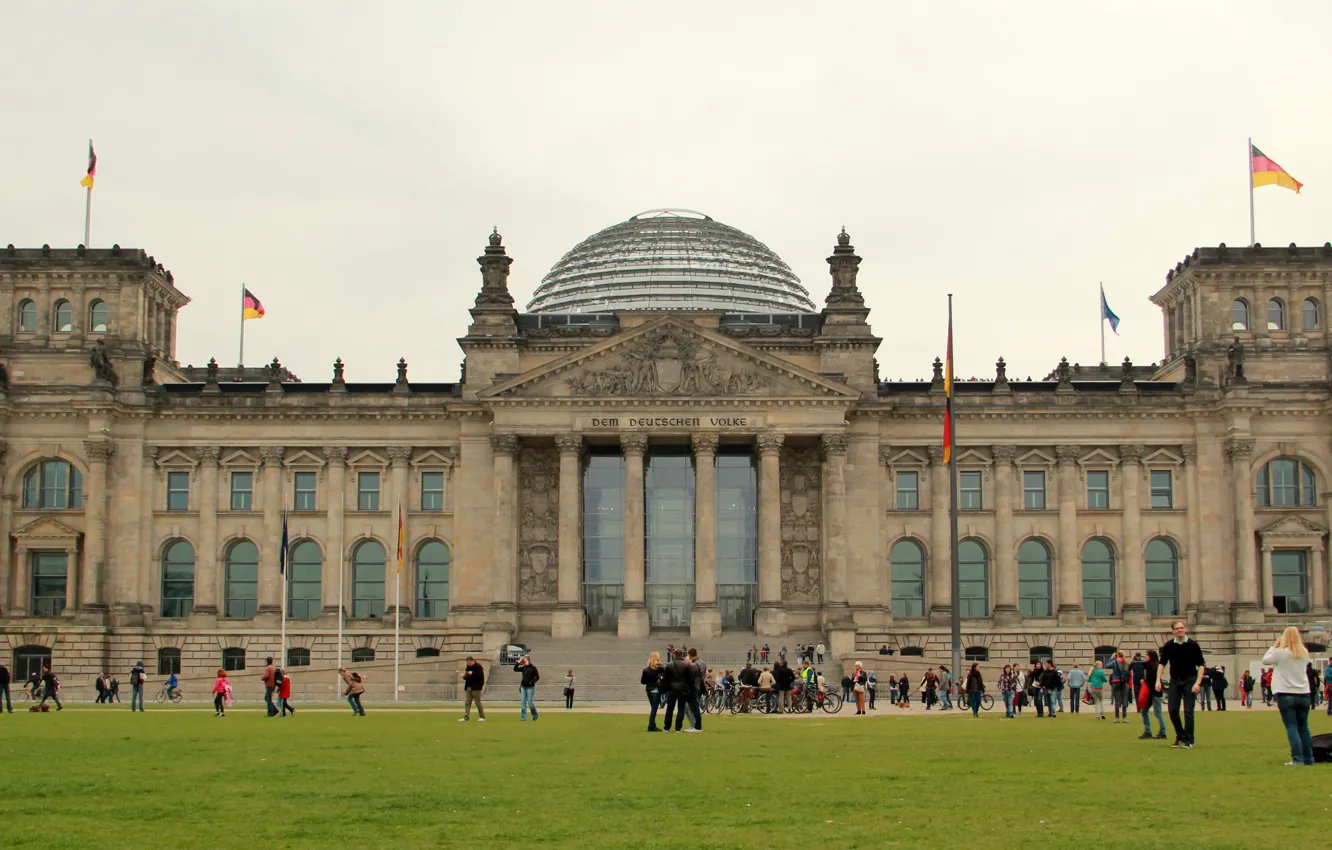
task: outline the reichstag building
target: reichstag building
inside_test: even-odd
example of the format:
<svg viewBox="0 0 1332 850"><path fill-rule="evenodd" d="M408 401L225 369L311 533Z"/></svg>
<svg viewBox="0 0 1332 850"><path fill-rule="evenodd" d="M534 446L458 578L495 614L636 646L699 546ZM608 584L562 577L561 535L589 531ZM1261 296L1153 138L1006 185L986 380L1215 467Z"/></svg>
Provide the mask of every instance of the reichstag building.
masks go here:
<svg viewBox="0 0 1332 850"><path fill-rule="evenodd" d="M459 383L418 382L400 361L396 383L352 383L331 363L332 380L300 382L276 361L261 370L182 366L176 359L178 312L190 302L164 267L141 250L24 248L0 250L0 409L4 414L0 638L17 674L50 657L66 675L125 669L136 660L193 676L277 654L283 583L277 567L284 510L289 520L289 663L333 664L342 620L344 659L391 658L397 616L404 658L493 649L519 636L571 640L601 632L627 642L675 631L696 641L742 632L761 642L817 633L840 656L889 647L908 655L947 658L950 611L948 470L941 462L942 380L902 381L881 373L851 237L836 235L821 305L775 252L741 231L694 212L658 209L604 229L575 246L546 275L523 313L510 295L508 250L497 232L485 244ZM1165 352L1143 352L1158 364L1080 368L1061 360L1042 381L1009 379L1000 359L993 379L957 383L961 607L968 657L1008 660L1043 650L1089 657L1097 646L1157 644L1174 617L1186 618L1211 652L1250 656L1286 623L1316 628L1329 614L1328 526L1332 524L1329 303L1332 299L1332 244L1315 247L1196 248L1175 266L1151 300L1161 309ZM398 504L406 505L401 610L394 609Z"/></svg>

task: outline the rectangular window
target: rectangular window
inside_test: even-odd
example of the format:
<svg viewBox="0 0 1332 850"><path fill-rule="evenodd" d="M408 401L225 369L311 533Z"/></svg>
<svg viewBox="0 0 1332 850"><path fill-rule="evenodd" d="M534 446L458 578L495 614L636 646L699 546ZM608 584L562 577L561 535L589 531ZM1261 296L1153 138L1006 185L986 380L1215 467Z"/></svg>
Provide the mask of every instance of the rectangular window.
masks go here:
<svg viewBox="0 0 1332 850"><path fill-rule="evenodd" d="M233 472L231 476L231 495L230 506L232 511L247 511L252 509L253 489L253 473L247 472Z"/></svg>
<svg viewBox="0 0 1332 850"><path fill-rule="evenodd" d="M978 471L959 472L959 510L966 510L977 511L982 510L982 473Z"/></svg>
<svg viewBox="0 0 1332 850"><path fill-rule="evenodd" d="M1089 510L1109 510L1109 473L1105 471L1088 471L1086 475L1087 485L1087 505Z"/></svg>
<svg viewBox="0 0 1332 850"><path fill-rule="evenodd" d="M898 472L896 476L897 488L897 510L919 510L919 474L915 472Z"/></svg>
<svg viewBox="0 0 1332 850"><path fill-rule="evenodd" d="M1152 509L1173 509L1172 481L1172 472L1168 470L1150 470L1150 496Z"/></svg>
<svg viewBox="0 0 1332 850"><path fill-rule="evenodd" d="M1309 612L1307 557L1307 550L1276 550L1271 553L1273 606L1279 614L1297 614Z"/></svg>
<svg viewBox="0 0 1332 850"><path fill-rule="evenodd" d="M379 487L380 475L376 472L359 472L358 477L358 511L379 511Z"/></svg>
<svg viewBox="0 0 1332 850"><path fill-rule="evenodd" d="M187 511L189 507L190 473L182 471L178 472L167 472L167 510L172 511Z"/></svg>
<svg viewBox="0 0 1332 850"><path fill-rule="evenodd" d="M296 472L294 476L294 496L293 509L297 511L312 511L316 510L317 501L316 497L317 477L316 472Z"/></svg>
<svg viewBox="0 0 1332 850"><path fill-rule="evenodd" d="M31 586L31 613L36 616L54 617L61 614L66 607L68 555L63 552L34 552L31 556L32 581Z"/></svg>
<svg viewBox="0 0 1332 850"><path fill-rule="evenodd" d="M1027 510L1044 510L1046 506L1045 475L1044 471L1023 471L1024 507Z"/></svg>
<svg viewBox="0 0 1332 850"><path fill-rule="evenodd" d="M423 472L421 476L421 511L443 511L444 484L444 474L440 472Z"/></svg>

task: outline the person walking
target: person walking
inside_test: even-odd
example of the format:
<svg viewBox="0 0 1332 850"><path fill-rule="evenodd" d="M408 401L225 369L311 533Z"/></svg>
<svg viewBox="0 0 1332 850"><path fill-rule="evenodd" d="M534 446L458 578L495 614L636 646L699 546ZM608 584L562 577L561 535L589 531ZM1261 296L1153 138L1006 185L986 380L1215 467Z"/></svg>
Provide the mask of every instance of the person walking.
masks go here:
<svg viewBox="0 0 1332 850"><path fill-rule="evenodd" d="M520 720L526 721L529 708L534 722L540 718L535 703L535 687L540 677L538 669L532 664L527 656L522 656L514 667L514 672L521 673L520 690Z"/></svg>
<svg viewBox="0 0 1332 850"><path fill-rule="evenodd" d="M1067 677L1067 682L1070 694L1070 709L1071 713L1080 713L1081 695L1082 688L1085 686L1087 679L1086 673L1080 669L1079 665L1075 664Z"/></svg>
<svg viewBox="0 0 1332 850"><path fill-rule="evenodd" d="M1087 686L1092 698L1092 702L1096 717L1101 720L1105 720L1104 703L1104 687L1107 682L1108 678L1101 661L1097 660L1089 676Z"/></svg>
<svg viewBox="0 0 1332 850"><path fill-rule="evenodd" d="M1229 685L1224 666L1219 666L1213 669L1210 679L1211 687L1215 701L1217 711L1226 711L1226 703L1225 692Z"/></svg>
<svg viewBox="0 0 1332 850"><path fill-rule="evenodd" d="M1173 638L1165 643L1160 650L1161 664L1166 665L1169 684L1167 706L1177 739L1171 747L1189 749L1194 747L1194 711L1196 698L1201 688L1201 681L1205 667L1204 655L1198 643L1187 636L1187 628L1183 621L1177 620L1172 623ZM1159 677L1156 687L1159 693L1165 688ZM1182 724L1180 718L1182 704L1184 717Z"/></svg>
<svg viewBox="0 0 1332 850"><path fill-rule="evenodd" d="M664 672L660 654L656 651L649 654L647 663L641 674L641 683L645 688L645 692L650 708L650 714L647 732L653 732L662 731L656 724Z"/></svg>
<svg viewBox="0 0 1332 850"><path fill-rule="evenodd" d="M689 648L687 655L687 662L691 669L690 689L686 698L686 704L690 711L690 720L692 727L695 731L702 731L701 726L702 722L701 699L706 695L707 671L706 663L699 658L696 648Z"/></svg>
<svg viewBox="0 0 1332 850"><path fill-rule="evenodd" d="M1109 678L1114 716L1114 723L1127 722L1128 695L1129 685L1128 666L1122 651L1117 651L1113 655L1106 671Z"/></svg>
<svg viewBox="0 0 1332 850"><path fill-rule="evenodd" d="M1025 692L1036 708L1038 718L1044 718L1045 701L1041 691L1041 680L1043 673L1043 666L1039 661L1034 663L1032 669L1027 671L1025 681Z"/></svg>
<svg viewBox="0 0 1332 850"><path fill-rule="evenodd" d="M1148 649L1146 661L1138 668L1140 677L1133 682L1133 693L1137 695L1137 704L1144 728L1144 732L1139 738L1145 740L1154 738L1164 740L1166 736L1164 719L1162 713L1162 695L1155 689L1160 673L1159 653L1154 649ZM1154 711L1158 728L1158 732L1154 737L1151 732L1150 713Z"/></svg>
<svg viewBox="0 0 1332 850"><path fill-rule="evenodd" d="M365 690L361 676L357 673L348 671L344 668L340 667L338 671L347 686L344 695L353 711L353 716L366 716L362 703L361 698Z"/></svg>
<svg viewBox="0 0 1332 850"><path fill-rule="evenodd" d="M923 693L923 700L927 711L931 710L936 701L936 695L939 684L938 677L932 669L927 669L922 680L921 689Z"/></svg>
<svg viewBox="0 0 1332 850"><path fill-rule="evenodd" d="M475 657L470 655L466 658L464 670L460 673L464 686L464 715L459 722L469 722L471 709L475 703L479 717L479 722L485 722L485 713L482 698L485 681L485 672L483 667L476 661Z"/></svg>
<svg viewBox="0 0 1332 850"><path fill-rule="evenodd" d="M826 651L825 645L821 642L819 642L815 649L818 664L822 664L824 662L824 658Z"/></svg>
<svg viewBox="0 0 1332 850"><path fill-rule="evenodd" d="M969 704L974 718L978 718L984 687L983 679L977 663L973 663L966 675L965 688Z"/></svg>
<svg viewBox="0 0 1332 850"><path fill-rule="evenodd" d="M95 689L98 694L94 704L101 704L105 701L107 693L106 679L104 673L99 673L95 680Z"/></svg>
<svg viewBox="0 0 1332 850"><path fill-rule="evenodd" d="M11 678L10 672L6 665L0 664L0 700L3 700L4 705L0 706L0 710L8 709L8 713L13 713L11 696L10 692Z"/></svg>
<svg viewBox="0 0 1332 850"><path fill-rule="evenodd" d="M1041 685L1047 708L1047 716L1051 719L1055 718L1057 697L1062 691L1063 684L1062 677L1051 659L1050 660L1045 663L1045 668L1041 675Z"/></svg>
<svg viewBox="0 0 1332 850"><path fill-rule="evenodd" d="M278 710L273 700L273 695L278 683L276 679L276 668L274 664L274 660L271 656L266 658L266 666L261 679L264 686L264 699L268 718L278 714Z"/></svg>
<svg viewBox="0 0 1332 850"><path fill-rule="evenodd" d="M1272 676L1273 674L1271 669L1265 669L1260 673L1261 681L1260 685L1262 692L1262 698L1265 705L1272 705Z"/></svg>
<svg viewBox="0 0 1332 850"><path fill-rule="evenodd" d="M218 668L215 681L212 691L215 710L215 717L221 717L225 716L225 708L224 703L229 686L227 673L224 669Z"/></svg>
<svg viewBox="0 0 1332 850"><path fill-rule="evenodd" d="M907 674L903 674L898 680L898 689L899 693L898 698L900 707L910 710L910 681Z"/></svg>
<svg viewBox="0 0 1332 850"><path fill-rule="evenodd" d="M277 671L280 676L280 683L278 689L278 695L281 706L281 716L285 717L289 711L293 717L297 710L291 705L290 700L292 687L291 678L285 671L280 668Z"/></svg>
<svg viewBox="0 0 1332 850"><path fill-rule="evenodd" d="M869 672L866 684L866 691L868 699L868 708L871 710L876 710L875 704L878 685L876 674L872 672Z"/></svg>
<svg viewBox="0 0 1332 850"><path fill-rule="evenodd" d="M1212 711L1212 690L1211 683L1212 669L1204 666L1202 678L1200 683L1199 700L1199 709L1203 711Z"/></svg>
<svg viewBox="0 0 1332 850"><path fill-rule="evenodd" d="M1015 699L1018 682L1011 665L1005 665L999 678L998 684L1005 707L1005 717L1010 719L1015 717Z"/></svg>
<svg viewBox="0 0 1332 850"><path fill-rule="evenodd" d="M1312 738L1308 724L1308 717L1311 705L1310 685L1307 673L1309 653L1301 638L1298 627L1288 626L1262 659L1262 665L1273 669L1272 688L1287 735L1292 759L1285 766L1314 765Z"/></svg>
<svg viewBox="0 0 1332 850"><path fill-rule="evenodd" d="M1332 659L1329 660L1323 671L1323 682L1325 701L1327 704L1327 714L1332 717ZM5 691L7 699L7 685ZM7 682L7 672L5 677ZM0 666L0 670L4 669Z"/></svg>
<svg viewBox="0 0 1332 850"><path fill-rule="evenodd" d="M1250 709L1252 708L1252 692L1256 683L1250 672L1246 670L1242 675L1240 681L1240 695L1241 705Z"/></svg>
<svg viewBox="0 0 1332 850"><path fill-rule="evenodd" d="M861 662L857 661L854 665L852 676L852 689L856 710L855 715L866 715L866 698L865 694L867 677Z"/></svg>
<svg viewBox="0 0 1332 850"><path fill-rule="evenodd" d="M953 681L951 672L946 665L939 665L939 679L940 681L939 690L941 698L941 710L947 710L952 708L951 690Z"/></svg>
<svg viewBox="0 0 1332 850"><path fill-rule="evenodd" d="M566 710L573 710L573 705L576 679L573 671L571 668L567 673L563 694L565 698Z"/></svg>
<svg viewBox="0 0 1332 850"><path fill-rule="evenodd" d="M49 665L44 665L42 669L41 680L43 687L43 694L41 699L39 705L44 707L48 699L52 700L56 703L57 711L64 710L58 695L59 681L52 671Z"/></svg>

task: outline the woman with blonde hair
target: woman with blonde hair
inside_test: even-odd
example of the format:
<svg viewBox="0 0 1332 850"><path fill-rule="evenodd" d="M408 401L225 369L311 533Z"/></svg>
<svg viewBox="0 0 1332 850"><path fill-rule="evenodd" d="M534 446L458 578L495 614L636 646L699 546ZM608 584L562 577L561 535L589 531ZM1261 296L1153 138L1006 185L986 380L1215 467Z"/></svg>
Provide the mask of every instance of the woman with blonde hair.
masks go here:
<svg viewBox="0 0 1332 850"><path fill-rule="evenodd" d="M660 653L655 651L650 653L647 663L641 674L641 683L645 688L646 694L651 710L647 732L658 732L662 730L656 725L656 721L660 700L661 679L664 672Z"/></svg>
<svg viewBox="0 0 1332 850"><path fill-rule="evenodd" d="M1267 651L1262 660L1263 666L1272 668L1272 688L1288 738L1291 751L1291 759L1285 766L1314 765L1311 735L1308 724L1308 716L1311 706L1311 692L1306 672L1310 654L1302 641L1298 627L1288 626L1282 633L1272 648Z"/></svg>
<svg viewBox="0 0 1332 850"><path fill-rule="evenodd" d="M852 675L852 688L856 710L856 715L866 715L866 688L867 676L860 661L854 663L854 671Z"/></svg>

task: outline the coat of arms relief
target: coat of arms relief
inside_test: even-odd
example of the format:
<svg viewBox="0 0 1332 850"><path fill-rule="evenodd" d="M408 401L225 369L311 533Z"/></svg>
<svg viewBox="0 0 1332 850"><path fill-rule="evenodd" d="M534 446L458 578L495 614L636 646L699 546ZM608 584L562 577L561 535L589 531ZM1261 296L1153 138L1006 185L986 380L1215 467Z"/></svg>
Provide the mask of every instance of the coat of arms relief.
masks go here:
<svg viewBox="0 0 1332 850"><path fill-rule="evenodd" d="M518 457L519 495L519 533L518 546L520 599L524 601L553 601L557 598L558 552L559 459L556 448L523 447Z"/></svg>
<svg viewBox="0 0 1332 850"><path fill-rule="evenodd" d="M573 395L601 397L664 396L723 396L763 394L772 391L771 377L727 360L719 352L672 328L665 328L646 335L623 351L619 362L598 370L591 370L570 376L567 381Z"/></svg>
<svg viewBox="0 0 1332 850"><path fill-rule="evenodd" d="M781 526L781 575L783 600L814 604L821 600L821 460L818 448L798 449L787 447L782 450L780 480Z"/></svg>

